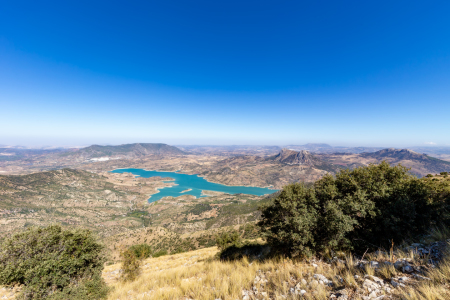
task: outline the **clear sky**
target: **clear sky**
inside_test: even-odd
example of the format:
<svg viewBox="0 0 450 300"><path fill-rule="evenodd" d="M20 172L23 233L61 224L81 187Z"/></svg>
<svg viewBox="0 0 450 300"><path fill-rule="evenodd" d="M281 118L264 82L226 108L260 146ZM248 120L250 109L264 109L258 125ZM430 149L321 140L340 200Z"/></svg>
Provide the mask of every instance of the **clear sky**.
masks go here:
<svg viewBox="0 0 450 300"><path fill-rule="evenodd" d="M450 1L263 1L184 1L16 1L0 1L0 144L43 145L72 145L97 143L162 142L173 144L296 144L323 142L335 145L376 146L450 145Z"/></svg>

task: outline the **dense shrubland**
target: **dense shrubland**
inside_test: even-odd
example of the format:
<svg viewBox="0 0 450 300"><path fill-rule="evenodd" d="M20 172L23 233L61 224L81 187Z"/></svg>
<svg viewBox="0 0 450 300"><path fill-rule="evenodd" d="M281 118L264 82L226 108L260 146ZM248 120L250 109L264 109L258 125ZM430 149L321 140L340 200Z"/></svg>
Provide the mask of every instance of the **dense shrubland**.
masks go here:
<svg viewBox="0 0 450 300"><path fill-rule="evenodd" d="M262 218L259 224L269 244L288 255L294 256L308 256L330 250L353 250L361 253L368 249L375 250L379 248L389 249L392 245L416 238L426 233L433 227L449 224L450 189L447 182L419 179L410 174L407 168L400 166L391 166L384 162L378 165L372 165L351 170L342 170L335 176L327 175L310 187L297 183L286 186L273 202L262 207Z"/></svg>
<svg viewBox="0 0 450 300"><path fill-rule="evenodd" d="M103 252L103 246L98 243L90 231L86 230L64 230L59 226L54 225L44 228L30 228L9 238L5 238L0 246L0 284L7 285L23 285L19 299L102 299L106 297L107 288L101 276L104 262Z"/></svg>

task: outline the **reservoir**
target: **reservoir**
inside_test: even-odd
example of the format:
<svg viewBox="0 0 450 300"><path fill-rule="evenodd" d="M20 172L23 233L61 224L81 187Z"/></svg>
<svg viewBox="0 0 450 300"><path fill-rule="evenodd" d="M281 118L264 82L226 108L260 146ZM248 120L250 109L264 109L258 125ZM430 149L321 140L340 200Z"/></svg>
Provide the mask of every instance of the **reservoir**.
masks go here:
<svg viewBox="0 0 450 300"><path fill-rule="evenodd" d="M148 201L153 202L168 196L176 197L187 194L192 195L198 198L202 197L202 190L221 192L232 194L238 194L238 193L255 195L259 196L267 194L271 194L278 191L274 189L243 186L230 186L209 182L203 178L196 175L190 175L173 172L169 172L149 171L142 169L129 168L127 169L119 169L110 171L114 173L130 173L144 178L148 178L158 176L163 178L168 177L174 179L175 186L159 189L159 193L151 195ZM171 180L166 182L172 182ZM185 190L192 189L189 191ZM183 193L182 191L187 191Z"/></svg>

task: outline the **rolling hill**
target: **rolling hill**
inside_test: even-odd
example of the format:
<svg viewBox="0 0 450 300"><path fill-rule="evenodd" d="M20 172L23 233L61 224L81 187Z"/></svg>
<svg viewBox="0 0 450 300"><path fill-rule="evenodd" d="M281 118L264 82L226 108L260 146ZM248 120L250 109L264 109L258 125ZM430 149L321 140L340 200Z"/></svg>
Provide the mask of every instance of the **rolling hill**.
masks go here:
<svg viewBox="0 0 450 300"><path fill-rule="evenodd" d="M372 163L376 164L385 161L392 165L396 165L400 164L406 167L410 168L410 172L420 177L422 177L428 174L437 174L441 172L450 171L450 162L438 159L425 154L418 153L409 149L402 149L388 148L390 149L385 149L374 152L367 152L358 154L344 153L323 154L317 155L319 157L324 161L342 166L346 168L352 169L360 166L364 166Z"/></svg>
<svg viewBox="0 0 450 300"><path fill-rule="evenodd" d="M166 144L158 143L135 143L133 144L127 144L114 146L110 146L94 145L84 148L72 153L74 155L79 155L88 158L93 158L115 156L121 155L131 157L139 157L149 155L182 155L187 153L175 147Z"/></svg>
<svg viewBox="0 0 450 300"><path fill-rule="evenodd" d="M415 174L420 176L424 176L430 173L435 174L446 171L450 171L450 162L431 157L425 154L421 154L408 149L398 149L390 148L371 153L365 153L361 154L362 157L367 158L373 158L380 162L384 160L388 161L391 164L401 164L407 167L411 168L411 172Z"/></svg>

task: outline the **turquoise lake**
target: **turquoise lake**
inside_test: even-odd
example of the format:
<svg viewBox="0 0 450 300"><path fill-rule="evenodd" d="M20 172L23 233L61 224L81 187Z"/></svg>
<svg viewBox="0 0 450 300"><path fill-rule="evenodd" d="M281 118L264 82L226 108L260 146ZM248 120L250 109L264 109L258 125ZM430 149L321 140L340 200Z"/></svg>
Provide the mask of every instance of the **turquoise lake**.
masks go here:
<svg viewBox="0 0 450 300"><path fill-rule="evenodd" d="M114 173L130 173L144 178L148 178L157 176L165 178L169 177L175 180L165 182L174 182L176 185L172 187L168 187L159 189L159 193L153 194L148 200L149 202L153 202L168 196L176 197L187 194L195 196L198 198L203 197L201 194L203 190L222 192L230 194L240 194L238 193L255 195L259 196L267 194L271 194L278 191L274 189L242 186L228 186L209 182L203 178L196 175L190 175L173 172L169 172L149 171L142 169L129 168L127 169L119 169L110 171ZM193 189L190 191L182 193L183 191L188 189Z"/></svg>

